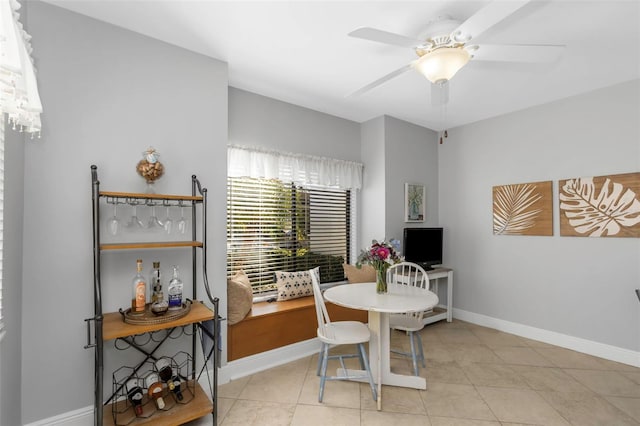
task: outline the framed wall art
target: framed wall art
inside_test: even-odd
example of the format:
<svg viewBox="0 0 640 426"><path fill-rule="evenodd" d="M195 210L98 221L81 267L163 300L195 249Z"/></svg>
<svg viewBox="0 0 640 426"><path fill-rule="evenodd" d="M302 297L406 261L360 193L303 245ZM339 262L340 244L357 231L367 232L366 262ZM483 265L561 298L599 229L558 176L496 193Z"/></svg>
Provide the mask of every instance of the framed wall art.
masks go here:
<svg viewBox="0 0 640 426"><path fill-rule="evenodd" d="M560 213L560 236L602 237L640 237L640 172L633 173L587 177L560 180L558 188Z"/></svg>
<svg viewBox="0 0 640 426"><path fill-rule="evenodd" d="M552 188L552 181L539 182L505 185L493 187L493 235L525 235L548 236L553 235Z"/></svg>
<svg viewBox="0 0 640 426"><path fill-rule="evenodd" d="M420 184L405 183L405 222L425 222L425 202L426 198L425 193L425 186Z"/></svg>

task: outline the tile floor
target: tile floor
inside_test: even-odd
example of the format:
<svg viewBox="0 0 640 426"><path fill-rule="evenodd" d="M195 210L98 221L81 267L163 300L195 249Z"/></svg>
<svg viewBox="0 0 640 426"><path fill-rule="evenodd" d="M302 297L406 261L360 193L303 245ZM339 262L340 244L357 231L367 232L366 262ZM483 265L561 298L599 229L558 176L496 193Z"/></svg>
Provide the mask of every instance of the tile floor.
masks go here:
<svg viewBox="0 0 640 426"><path fill-rule="evenodd" d="M378 413L367 384L331 380L326 384L323 404L317 401L319 380L315 373L317 356L308 357L219 386L219 425L290 425L295 426L338 425L434 425L438 426L505 425L640 425L640 369L455 320L452 323L441 322L425 326L422 335L427 366L420 371L427 380L427 390L423 391L387 386L383 386L383 409ZM392 371L411 374L411 365L407 359L392 356ZM408 347L408 338L395 331L392 335L392 345ZM210 417L189 424L195 426L210 424Z"/></svg>

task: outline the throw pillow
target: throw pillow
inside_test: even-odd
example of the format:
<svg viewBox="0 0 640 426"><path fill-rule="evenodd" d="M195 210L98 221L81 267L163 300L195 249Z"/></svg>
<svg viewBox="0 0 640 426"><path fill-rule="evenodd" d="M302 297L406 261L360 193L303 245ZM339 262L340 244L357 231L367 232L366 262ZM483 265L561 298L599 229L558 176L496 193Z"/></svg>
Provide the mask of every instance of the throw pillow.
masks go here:
<svg viewBox="0 0 640 426"><path fill-rule="evenodd" d="M229 326L235 324L242 320L251 311L253 298L251 286L249 278L241 269L233 276L227 280L227 314Z"/></svg>
<svg viewBox="0 0 640 426"><path fill-rule="evenodd" d="M359 269L354 265L347 264L343 264L343 268L346 276L349 283L350 283L376 282L376 273L375 269L370 265L364 265Z"/></svg>
<svg viewBox="0 0 640 426"><path fill-rule="evenodd" d="M313 287L310 273L306 271L293 272L281 271L276 272L277 297L277 301L291 300L292 299L313 295Z"/></svg>

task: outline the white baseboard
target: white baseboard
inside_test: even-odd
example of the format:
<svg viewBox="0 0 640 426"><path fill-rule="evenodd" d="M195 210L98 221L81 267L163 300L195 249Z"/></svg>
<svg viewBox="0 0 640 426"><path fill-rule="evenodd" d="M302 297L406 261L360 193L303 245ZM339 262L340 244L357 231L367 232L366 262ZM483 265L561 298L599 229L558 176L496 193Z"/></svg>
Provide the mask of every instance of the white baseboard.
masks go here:
<svg viewBox="0 0 640 426"><path fill-rule="evenodd" d="M640 368L640 352L630 350L559 333L495 318L455 308L453 311L453 316L458 319L512 334L580 352L609 360L626 364Z"/></svg>
<svg viewBox="0 0 640 426"><path fill-rule="evenodd" d="M246 357L230 362L220 368L218 378L218 383L221 384L277 366L285 364L314 354L318 352L320 348L320 343L317 338L289 345L269 351Z"/></svg>
<svg viewBox="0 0 640 426"><path fill-rule="evenodd" d="M93 405L72 411L24 425L25 426L92 426L94 422L94 416L93 418L94 409Z"/></svg>

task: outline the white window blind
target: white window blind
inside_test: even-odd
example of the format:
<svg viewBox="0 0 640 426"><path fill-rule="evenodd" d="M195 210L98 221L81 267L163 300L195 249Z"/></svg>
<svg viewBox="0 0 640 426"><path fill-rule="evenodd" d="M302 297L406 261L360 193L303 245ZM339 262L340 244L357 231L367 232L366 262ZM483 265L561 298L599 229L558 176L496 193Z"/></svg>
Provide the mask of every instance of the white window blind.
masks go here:
<svg viewBox="0 0 640 426"><path fill-rule="evenodd" d="M332 282L344 280L342 263L349 262L350 245L351 199L350 190L297 185L293 183L272 179L237 177L228 177L227 224L227 275L231 276L242 269L250 278L255 295L275 290L274 272L308 270L320 265L321 282Z"/></svg>

